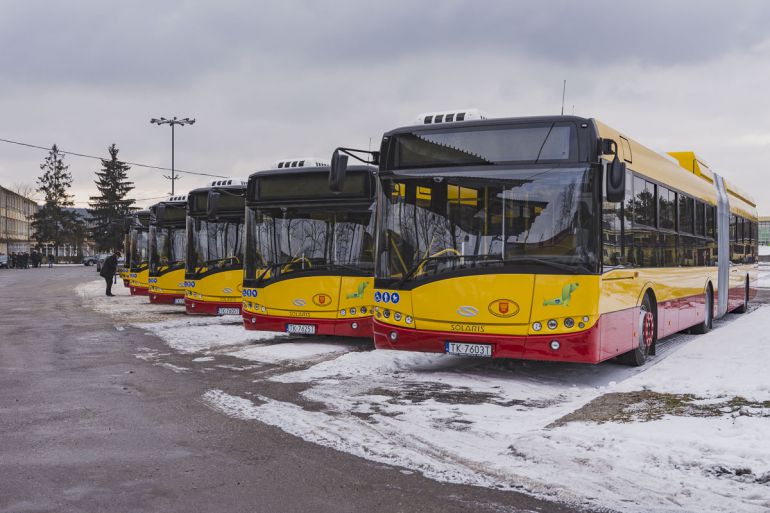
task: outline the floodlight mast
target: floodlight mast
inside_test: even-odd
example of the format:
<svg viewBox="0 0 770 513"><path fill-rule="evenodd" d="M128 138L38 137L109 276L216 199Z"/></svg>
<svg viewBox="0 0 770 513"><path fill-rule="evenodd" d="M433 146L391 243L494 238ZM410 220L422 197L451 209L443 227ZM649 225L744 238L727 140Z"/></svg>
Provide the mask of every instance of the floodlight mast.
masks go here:
<svg viewBox="0 0 770 513"><path fill-rule="evenodd" d="M186 118L179 119L175 117L168 119L164 117L150 119L151 124L162 125L167 124L171 126L172 130L172 161L171 176L164 175L164 178L171 180L171 195L175 195L175 180L178 179L175 174L175 126L178 125L182 126L187 125L193 125L197 121L193 118Z"/></svg>

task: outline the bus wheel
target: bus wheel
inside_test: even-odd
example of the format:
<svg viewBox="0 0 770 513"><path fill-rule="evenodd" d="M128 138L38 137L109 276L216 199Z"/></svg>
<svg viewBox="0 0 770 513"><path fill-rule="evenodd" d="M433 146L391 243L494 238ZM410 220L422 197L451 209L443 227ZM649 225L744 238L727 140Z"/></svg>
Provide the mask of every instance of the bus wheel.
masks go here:
<svg viewBox="0 0 770 513"><path fill-rule="evenodd" d="M705 334L711 330L713 323L713 294L711 286L709 284L706 289L705 306L704 319L703 323L696 325L691 328L691 333L698 334Z"/></svg>
<svg viewBox="0 0 770 513"><path fill-rule="evenodd" d="M750 293L749 285L749 281L748 276L745 281L744 296L742 305L735 309L733 313L743 313L747 312L749 303L749 291Z"/></svg>
<svg viewBox="0 0 770 513"><path fill-rule="evenodd" d="M637 347L631 351L620 356L619 360L625 364L633 366L640 366L644 364L650 354L654 354L654 346L656 338L656 322L653 310L653 302L649 294L646 294L640 308L638 324L638 340Z"/></svg>

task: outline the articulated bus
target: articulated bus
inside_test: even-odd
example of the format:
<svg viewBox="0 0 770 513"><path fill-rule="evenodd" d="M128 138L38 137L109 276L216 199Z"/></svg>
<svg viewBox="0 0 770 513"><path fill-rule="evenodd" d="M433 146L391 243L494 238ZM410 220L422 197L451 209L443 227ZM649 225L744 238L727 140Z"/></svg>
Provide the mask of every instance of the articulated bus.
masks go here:
<svg viewBox="0 0 770 513"><path fill-rule="evenodd" d="M641 365L655 350L658 339L686 328L701 333L710 330L713 318L729 311L746 311L757 272L756 207L751 198L723 180L690 152L660 155L594 119L569 116L491 119L465 111L421 115L417 124L386 132L373 160L379 162L380 197L378 209L374 334L376 347L480 356L596 363L615 357L626 364ZM339 180L345 167L333 161L329 182Z"/></svg>
<svg viewBox="0 0 770 513"><path fill-rule="evenodd" d="M371 320L373 305L374 209L376 194L375 167L353 166L348 170L344 188L337 193L329 189L329 167L315 159L306 158L277 162L273 169L254 173L249 178L247 196L247 238L245 258L243 319L246 329L285 332L306 335L331 335L357 337L371 337Z"/></svg>
<svg viewBox="0 0 770 513"><path fill-rule="evenodd" d="M125 288L130 288L130 229L133 218L133 215L129 215L124 219L123 226L124 235L123 248L123 252L124 264L117 270Z"/></svg>
<svg viewBox="0 0 770 513"><path fill-rule="evenodd" d="M135 213L132 218L131 225L129 229L129 244L130 248L129 269L129 278L130 282L129 286L131 295L148 295L149 285L149 268L148 247L150 216L149 210L143 210Z"/></svg>
<svg viewBox="0 0 770 513"><path fill-rule="evenodd" d="M187 253L185 273L186 298L185 302L187 314L210 315L241 315L243 266L241 259L243 251L245 199L246 182L228 179L213 181L209 186L188 192L187 219Z"/></svg>
<svg viewBox="0 0 770 513"><path fill-rule="evenodd" d="M185 264L187 195L177 195L150 207L151 219L149 234L149 301L154 304L168 304L185 305Z"/></svg>

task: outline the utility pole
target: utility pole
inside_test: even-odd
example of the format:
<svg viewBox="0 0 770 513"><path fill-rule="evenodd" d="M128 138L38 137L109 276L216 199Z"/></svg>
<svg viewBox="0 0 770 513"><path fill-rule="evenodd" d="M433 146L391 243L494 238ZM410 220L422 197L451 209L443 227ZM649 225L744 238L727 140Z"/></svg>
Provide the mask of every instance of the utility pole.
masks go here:
<svg viewBox="0 0 770 513"><path fill-rule="evenodd" d="M169 119L162 117L158 118L153 118L149 121L153 124L160 125L169 124L172 129L172 161L171 176L164 175L164 178L171 180L171 195L175 195L175 181L177 178L175 174L175 126L178 125L182 126L187 125L191 125L195 123L196 119L187 118L179 119L176 117Z"/></svg>

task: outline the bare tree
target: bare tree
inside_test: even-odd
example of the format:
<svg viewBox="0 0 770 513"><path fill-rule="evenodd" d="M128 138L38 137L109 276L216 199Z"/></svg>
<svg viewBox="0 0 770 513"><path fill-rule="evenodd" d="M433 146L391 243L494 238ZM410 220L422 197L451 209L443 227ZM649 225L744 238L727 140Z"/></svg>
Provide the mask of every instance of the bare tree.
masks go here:
<svg viewBox="0 0 770 513"><path fill-rule="evenodd" d="M10 186L10 190L23 197L35 201L38 199L37 189L35 185L23 182L17 182Z"/></svg>

